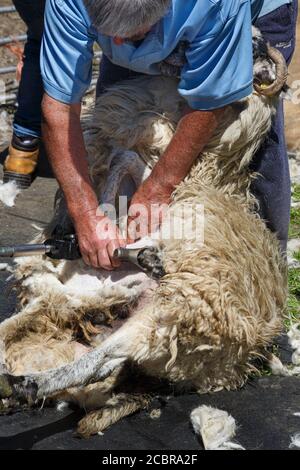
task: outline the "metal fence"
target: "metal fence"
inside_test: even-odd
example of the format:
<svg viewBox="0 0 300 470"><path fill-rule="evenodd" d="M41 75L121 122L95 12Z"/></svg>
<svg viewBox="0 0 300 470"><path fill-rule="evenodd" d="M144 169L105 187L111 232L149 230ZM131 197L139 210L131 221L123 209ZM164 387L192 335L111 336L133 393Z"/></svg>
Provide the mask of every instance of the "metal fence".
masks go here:
<svg viewBox="0 0 300 470"><path fill-rule="evenodd" d="M15 42L25 42L27 37L25 34L24 35L10 36L4 37L6 36L0 36L0 47L3 46L14 43ZM14 6L3 6L5 7L0 7L0 15L10 13L16 13L16 10ZM0 67L0 75L3 74L12 73L16 71L16 66L3 66L5 67Z"/></svg>
<svg viewBox="0 0 300 470"><path fill-rule="evenodd" d="M25 42L27 38L26 34L20 35L0 36L0 47L15 43L21 42ZM92 92L95 87L97 80L97 74L98 65L101 59L102 55L101 51L97 51L94 55L93 80L92 78L91 87L88 92ZM16 94L15 90L11 90L11 92L7 92L3 95L0 91L0 104L3 103L14 102L16 99ZM0 75L10 74L16 72L17 66L8 65L4 66L0 67ZM0 15L9 13L12 14L17 13L14 6L4 6L0 8Z"/></svg>

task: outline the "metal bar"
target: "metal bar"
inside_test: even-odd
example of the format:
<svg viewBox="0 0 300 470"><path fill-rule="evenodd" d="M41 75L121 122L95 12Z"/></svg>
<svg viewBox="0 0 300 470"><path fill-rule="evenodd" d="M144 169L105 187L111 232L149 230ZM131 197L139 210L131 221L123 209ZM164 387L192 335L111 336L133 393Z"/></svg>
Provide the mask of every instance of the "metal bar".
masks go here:
<svg viewBox="0 0 300 470"><path fill-rule="evenodd" d="M7 104L8 101L15 101L17 99L17 95L14 93L10 94L6 94L0 95L0 104Z"/></svg>
<svg viewBox="0 0 300 470"><path fill-rule="evenodd" d="M0 40L0 46L1 46L15 42L22 42L26 41L27 37L27 35L17 35L19 36L15 36L1 37Z"/></svg>
<svg viewBox="0 0 300 470"><path fill-rule="evenodd" d="M16 10L14 6L3 6L5 7L0 7L0 14L9 13L16 12Z"/></svg>
<svg viewBox="0 0 300 470"><path fill-rule="evenodd" d="M16 70L16 66L8 66L6 67L1 67L0 70L0 74L14 73Z"/></svg>

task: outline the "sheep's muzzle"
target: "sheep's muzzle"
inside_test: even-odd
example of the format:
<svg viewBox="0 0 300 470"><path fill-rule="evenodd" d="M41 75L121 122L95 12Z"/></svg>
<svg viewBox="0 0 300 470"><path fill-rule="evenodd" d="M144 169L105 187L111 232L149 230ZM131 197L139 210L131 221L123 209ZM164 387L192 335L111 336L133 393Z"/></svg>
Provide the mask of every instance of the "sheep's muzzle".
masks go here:
<svg viewBox="0 0 300 470"><path fill-rule="evenodd" d="M280 51L275 48L268 45L267 48L269 57L274 63L276 67L276 78L272 84L264 86L263 84L254 83L254 87L256 92L262 95L271 97L276 95L280 93L286 83L288 75L288 70L286 62L283 56Z"/></svg>

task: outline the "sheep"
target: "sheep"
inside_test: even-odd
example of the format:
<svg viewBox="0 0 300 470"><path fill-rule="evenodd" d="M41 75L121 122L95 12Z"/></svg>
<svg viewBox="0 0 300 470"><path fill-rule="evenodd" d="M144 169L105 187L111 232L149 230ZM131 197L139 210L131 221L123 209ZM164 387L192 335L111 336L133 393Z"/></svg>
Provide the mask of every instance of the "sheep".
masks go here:
<svg viewBox="0 0 300 470"><path fill-rule="evenodd" d="M281 330L286 298L286 263L280 252L278 241L257 214L257 202L249 189L255 175L248 169L251 159L262 143L270 128L285 70L282 59L272 50L269 55L276 61L277 78L270 85L261 87L259 80L251 96L227 107L222 121L186 178L175 189L166 219L162 225L159 240L141 240L138 246L153 244L160 250L165 274L159 281L131 266L125 265L115 272L110 273L88 267L80 260L73 262L34 258L20 259L14 272L19 286L21 311L0 325L0 362L3 373L0 379L0 395L26 397L30 402L46 397L74 402L90 411L79 423L78 432L85 437L100 432L121 418L148 405L155 387L170 383L179 390L196 390L200 393L241 387L255 368L255 358L265 355L265 349ZM120 194L130 195L149 174L169 143L182 113L184 102L177 90L178 78L157 76L136 78L111 87L97 100L94 111L84 124L91 177L100 202L114 204ZM52 221L36 240L46 239L57 225L67 233L71 228L63 197L59 195ZM187 228L181 238L167 236L167 221ZM204 233L204 241L194 229L194 220L201 222L198 229Z"/></svg>

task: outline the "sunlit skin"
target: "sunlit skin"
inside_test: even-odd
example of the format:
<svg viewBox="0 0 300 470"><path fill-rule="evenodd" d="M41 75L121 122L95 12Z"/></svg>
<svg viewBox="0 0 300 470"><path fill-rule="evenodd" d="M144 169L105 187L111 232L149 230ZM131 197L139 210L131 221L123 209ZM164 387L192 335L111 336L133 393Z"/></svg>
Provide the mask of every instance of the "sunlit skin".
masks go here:
<svg viewBox="0 0 300 470"><path fill-rule="evenodd" d="M123 240L113 223L110 219L106 218L106 238L98 238L96 232L99 217L96 213L98 202L89 177L88 166L80 120L81 103L68 105L61 103L45 94L42 107L44 120L43 125L43 134L49 157L58 181L64 193L69 213L73 220L84 261L96 268L103 268L109 270L117 268L120 263L113 259L113 251L127 242L136 240L133 228L135 219L139 219L139 233L150 232L156 222L148 218L142 219L133 211L130 220L130 240ZM191 109L187 105L185 111L177 127L175 134L165 152L155 166L151 174L135 193L131 201L131 209L136 204L142 204L150 215L152 204L169 204L175 187L185 178L194 162L210 139L223 115L225 108L208 111L202 111ZM114 37L114 44L121 45L128 41L132 42L142 40L149 31L149 28L139 30L135 35L126 38ZM100 215L103 225L104 214ZM150 229L149 222L153 224Z"/></svg>
<svg viewBox="0 0 300 470"><path fill-rule="evenodd" d="M113 37L113 41L115 45L120 46L127 42L135 42L144 39L147 34L151 29L152 28L144 28L140 30L135 34L135 35L127 37L123 37L115 36Z"/></svg>

